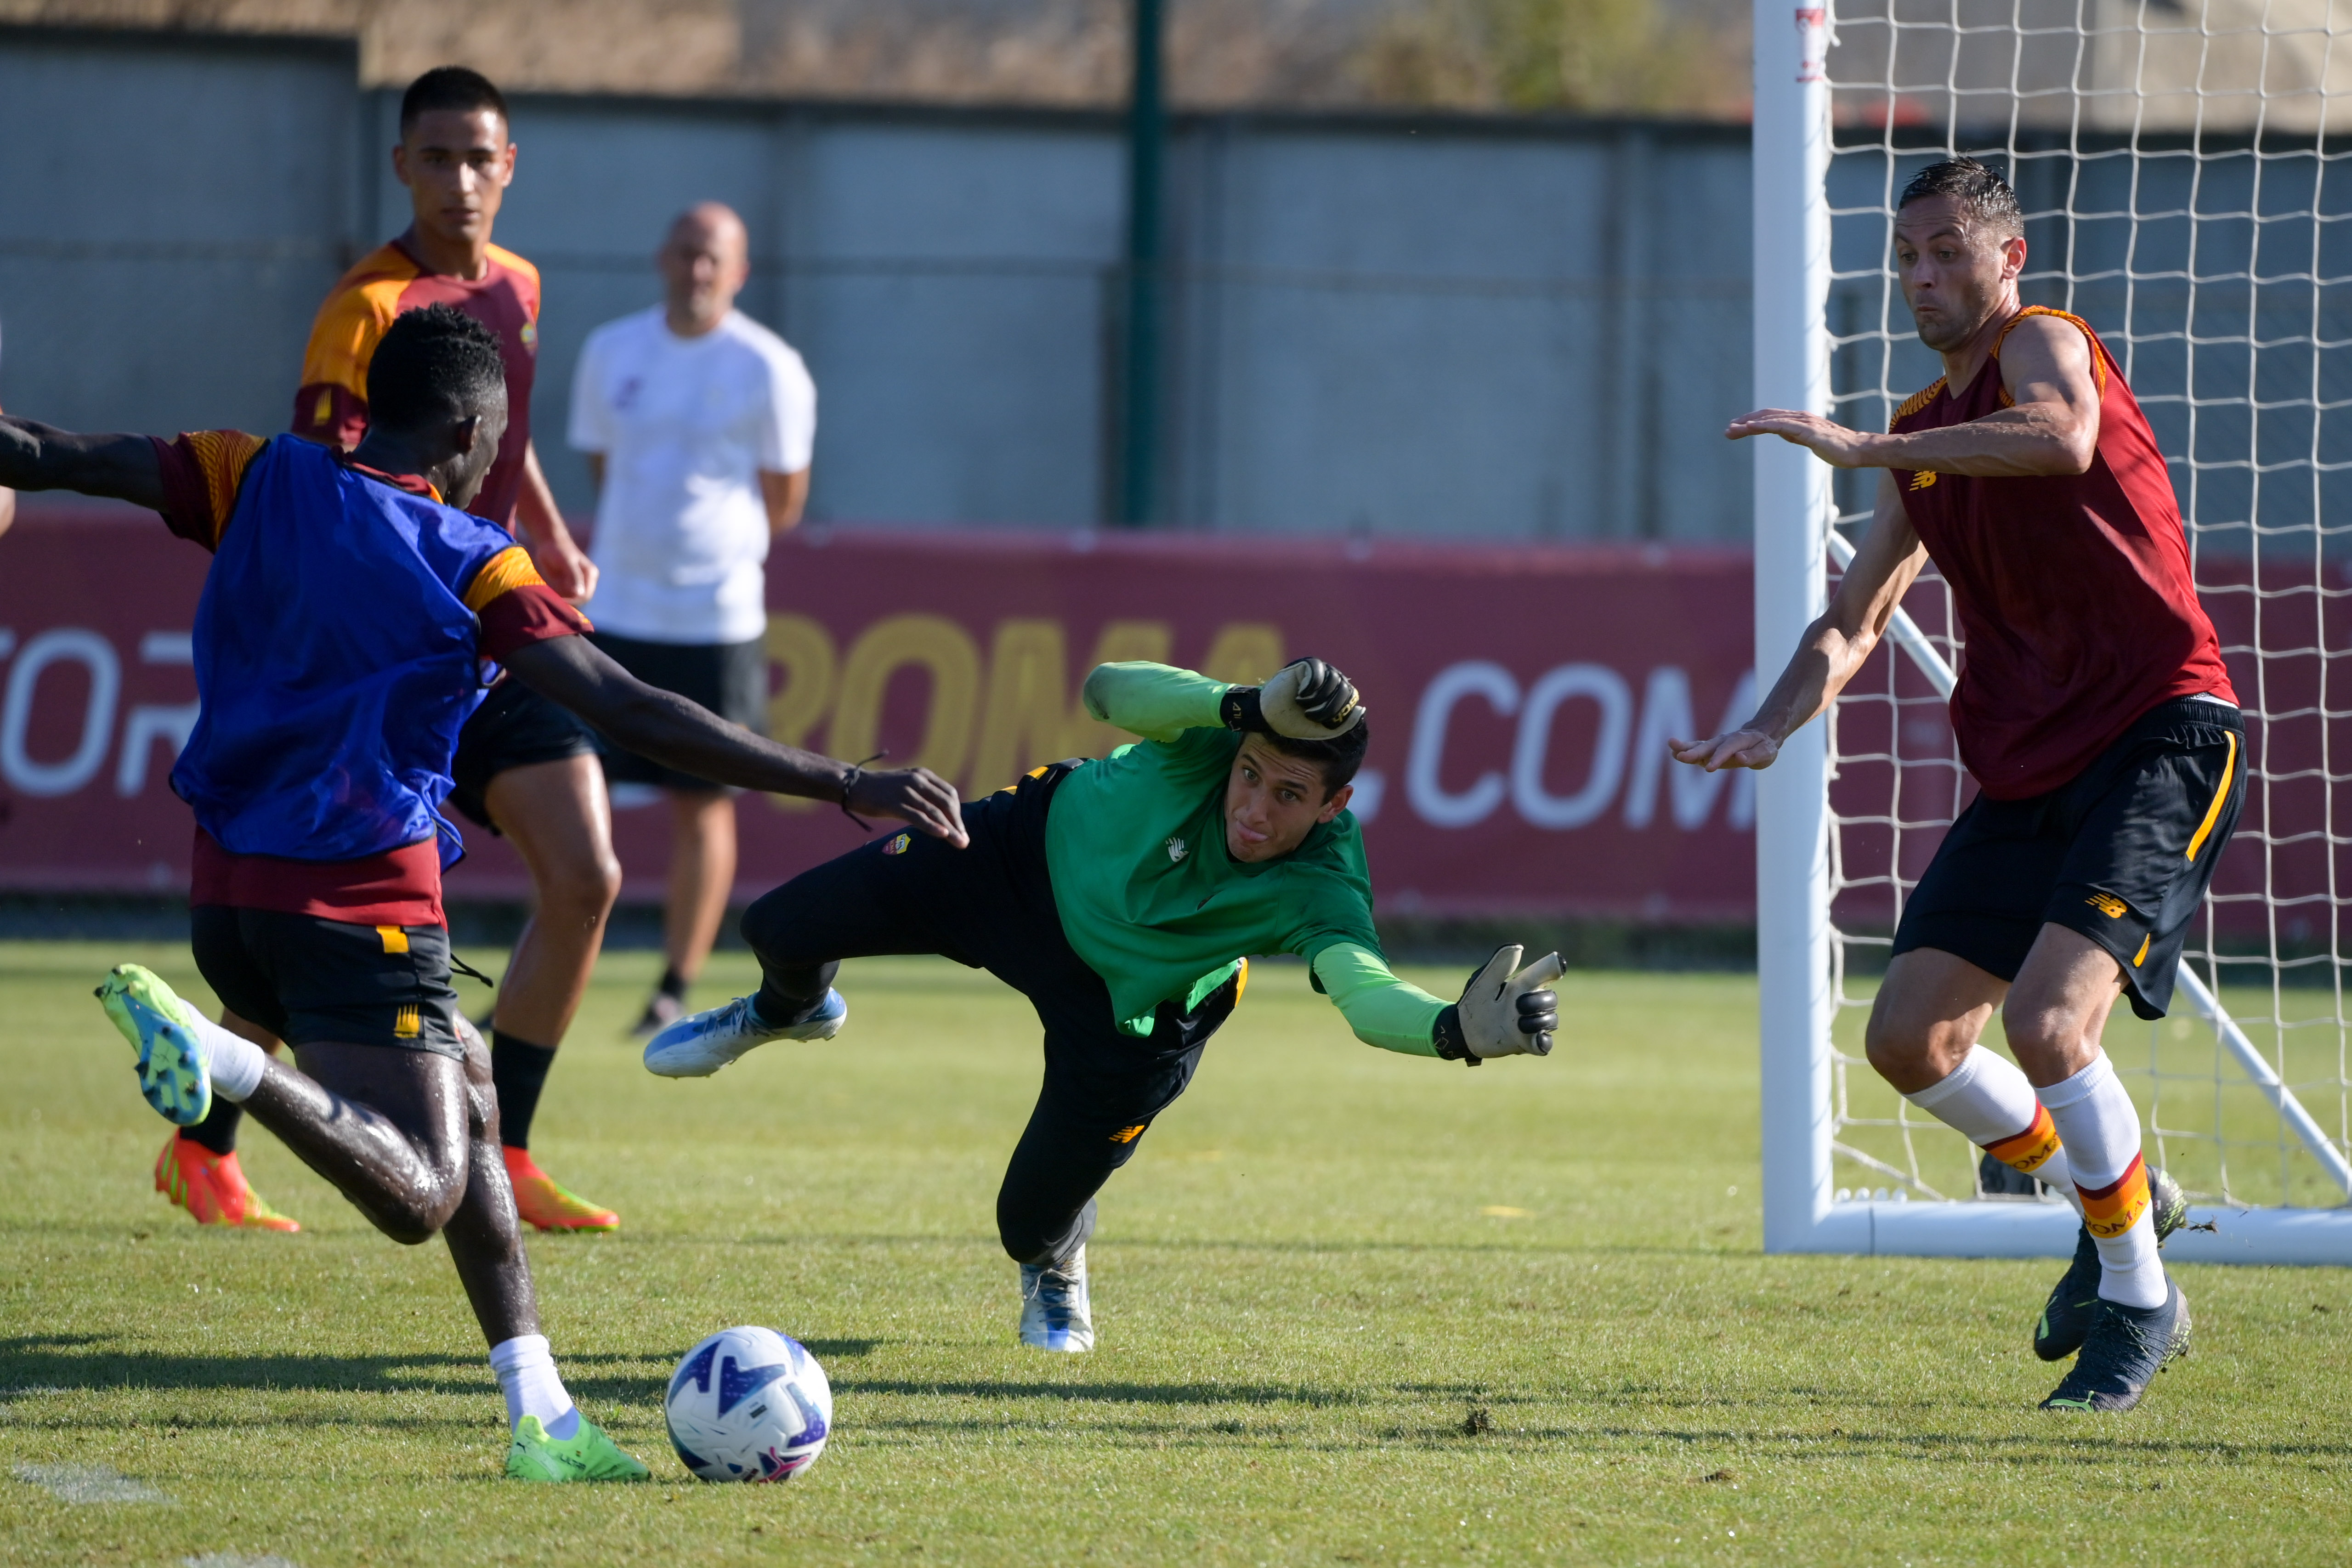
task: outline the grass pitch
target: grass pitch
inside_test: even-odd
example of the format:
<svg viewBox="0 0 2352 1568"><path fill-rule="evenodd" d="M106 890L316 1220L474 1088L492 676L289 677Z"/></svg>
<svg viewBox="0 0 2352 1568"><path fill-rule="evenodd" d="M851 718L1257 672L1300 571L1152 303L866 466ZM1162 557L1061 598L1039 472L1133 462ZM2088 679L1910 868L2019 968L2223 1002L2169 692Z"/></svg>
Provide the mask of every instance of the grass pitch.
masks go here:
<svg viewBox="0 0 2352 1568"><path fill-rule="evenodd" d="M0 949L0 1562L670 1563L2340 1562L2352 1553L2352 1443L2344 1398L2352 1296L2340 1271L2183 1270L2198 1321L2196 1353L2130 1417L2056 1417L2030 1407L2054 1382L2026 1340L2055 1265L1763 1257L1757 1228L1753 985L1730 977L1571 976L1559 1053L1473 1071L1360 1048L1295 967L1265 967L1194 1082L1108 1189L1092 1259L1100 1350L1062 1360L1016 1347L1014 1270L993 1242L992 1192L1037 1083L1035 1026L1017 997L944 962L850 966L853 1025L835 1045L772 1047L713 1082L654 1081L619 1034L655 972L650 956L612 956L550 1084L534 1145L557 1177L624 1213L618 1237L533 1239L547 1327L574 1396L657 1470L650 1487L533 1488L501 1480L502 1406L443 1249L394 1247L250 1124L244 1155L258 1188L310 1228L299 1237L200 1231L149 1189L164 1128L144 1107L89 989L109 962L136 956L202 997L184 950L27 945ZM703 1333L738 1321L772 1324L808 1341L834 1377L838 1431L821 1463L781 1488L693 1484L666 1448L658 1397L674 1358ZM698 994L712 998L749 979L741 959L720 961Z"/></svg>

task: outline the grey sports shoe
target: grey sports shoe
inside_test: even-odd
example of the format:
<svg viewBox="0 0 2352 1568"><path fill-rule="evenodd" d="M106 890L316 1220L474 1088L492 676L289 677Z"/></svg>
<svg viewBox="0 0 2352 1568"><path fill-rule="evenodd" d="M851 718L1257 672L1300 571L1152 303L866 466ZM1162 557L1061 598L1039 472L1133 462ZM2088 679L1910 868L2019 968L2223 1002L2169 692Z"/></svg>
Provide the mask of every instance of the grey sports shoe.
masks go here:
<svg viewBox="0 0 2352 1568"><path fill-rule="evenodd" d="M1083 1245L1067 1260L1053 1266L1024 1265L1020 1268L1024 1302L1019 1333L1024 1345L1054 1352L1078 1353L1092 1350L1095 1341L1091 1321L1085 1250Z"/></svg>
<svg viewBox="0 0 2352 1568"><path fill-rule="evenodd" d="M2189 1352L2191 1328L2190 1313L2179 1284L2168 1276L2167 1301L2154 1308L2131 1308L2103 1299L2096 1301L2076 1364L2039 1407L2050 1410L2121 1413L2138 1405L2157 1373Z"/></svg>
<svg viewBox="0 0 2352 1568"><path fill-rule="evenodd" d="M2060 1361L2080 1350L2096 1306L2102 1269L2095 1244L2087 1228L2079 1228L2076 1251L2067 1271L2053 1289L2033 1331L2033 1351L2043 1361ZM2148 1167L2150 1207L2158 1247L2184 1223L2189 1209L2185 1194L2177 1182L2160 1168Z"/></svg>

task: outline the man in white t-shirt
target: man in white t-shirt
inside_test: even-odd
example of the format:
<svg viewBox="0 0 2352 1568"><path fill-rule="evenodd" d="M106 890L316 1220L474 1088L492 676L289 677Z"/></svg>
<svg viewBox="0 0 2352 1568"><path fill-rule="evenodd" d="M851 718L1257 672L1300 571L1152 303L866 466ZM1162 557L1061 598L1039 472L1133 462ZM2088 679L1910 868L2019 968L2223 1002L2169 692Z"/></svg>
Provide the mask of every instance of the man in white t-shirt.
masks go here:
<svg viewBox="0 0 2352 1568"><path fill-rule="evenodd" d="M806 498L815 419L815 390L799 355L778 336L732 308L749 274L747 229L733 210L708 202L681 214L657 255L665 303L599 327L584 344L573 382L570 443L586 455L600 491L592 556L600 572L594 642L641 681L684 695L746 728L763 732L767 693L763 568L771 539L797 523ZM610 782L658 786L669 799L674 831L665 921L666 973L638 1027L648 1033L680 1016L685 994L708 956L732 884L736 860L734 802L727 789L611 747L604 759Z"/></svg>

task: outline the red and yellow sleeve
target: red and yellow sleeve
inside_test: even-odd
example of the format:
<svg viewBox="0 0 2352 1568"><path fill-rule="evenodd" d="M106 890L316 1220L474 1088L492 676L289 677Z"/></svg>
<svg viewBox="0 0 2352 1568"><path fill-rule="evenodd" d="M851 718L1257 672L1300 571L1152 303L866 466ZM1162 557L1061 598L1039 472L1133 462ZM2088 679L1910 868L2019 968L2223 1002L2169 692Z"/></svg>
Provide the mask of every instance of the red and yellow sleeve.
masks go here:
<svg viewBox="0 0 2352 1568"><path fill-rule="evenodd" d="M247 469L266 444L266 439L235 430L184 433L171 442L151 437L157 454L165 501L160 511L171 531L209 549L215 549L234 511L239 487Z"/></svg>
<svg viewBox="0 0 2352 1568"><path fill-rule="evenodd" d="M400 298L418 273L398 250L386 246L362 261L340 281L320 310L306 350L300 387L296 395L291 433L347 450L356 445L367 428L366 376L375 349L398 311Z"/></svg>
<svg viewBox="0 0 2352 1568"><path fill-rule="evenodd" d="M593 629L589 621L545 583L523 548L516 545L496 554L478 570L463 595L464 603L477 615L481 629L478 650L483 657L500 662L519 647L563 636L582 634Z"/></svg>

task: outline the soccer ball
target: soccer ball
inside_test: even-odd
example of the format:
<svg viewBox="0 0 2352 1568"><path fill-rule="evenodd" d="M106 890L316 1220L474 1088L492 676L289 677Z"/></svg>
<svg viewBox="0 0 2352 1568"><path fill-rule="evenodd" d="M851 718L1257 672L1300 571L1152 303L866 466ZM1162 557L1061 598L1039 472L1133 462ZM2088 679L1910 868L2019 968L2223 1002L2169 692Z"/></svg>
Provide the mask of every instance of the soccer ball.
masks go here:
<svg viewBox="0 0 2352 1568"><path fill-rule="evenodd" d="M763 1327L748 1326L725 1329L701 1342L680 1362L669 1383L665 1405L667 1431L677 1457L698 1477L708 1481L782 1481L812 1465L825 1446L833 1416L829 1381L816 1359L798 1342Z"/></svg>

